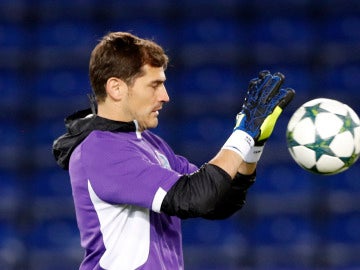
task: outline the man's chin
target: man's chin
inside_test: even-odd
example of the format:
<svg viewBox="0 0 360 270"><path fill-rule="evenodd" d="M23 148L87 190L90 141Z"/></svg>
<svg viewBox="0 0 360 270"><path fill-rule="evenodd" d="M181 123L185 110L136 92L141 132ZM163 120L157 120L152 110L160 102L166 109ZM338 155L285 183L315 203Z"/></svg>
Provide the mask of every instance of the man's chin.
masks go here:
<svg viewBox="0 0 360 270"><path fill-rule="evenodd" d="M156 128L157 127L159 123L158 119L156 119L156 120L152 122L149 128Z"/></svg>
<svg viewBox="0 0 360 270"><path fill-rule="evenodd" d="M158 120L157 118L153 120L146 123L140 124L139 127L140 131L145 131L143 130L155 128L158 126Z"/></svg>

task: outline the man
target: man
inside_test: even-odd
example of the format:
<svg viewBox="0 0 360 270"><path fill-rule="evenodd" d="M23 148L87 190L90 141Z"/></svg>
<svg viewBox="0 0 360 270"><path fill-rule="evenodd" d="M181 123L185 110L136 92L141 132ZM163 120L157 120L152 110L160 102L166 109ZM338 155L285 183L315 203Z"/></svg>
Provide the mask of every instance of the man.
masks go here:
<svg viewBox="0 0 360 270"><path fill-rule="evenodd" d="M96 98L97 108L80 111L65 119L68 132L54 142L53 151L58 164L63 168L69 170L78 225L85 254L80 269L184 269L181 236L181 219L200 217L208 219L222 219L230 216L243 206L247 190L255 180L255 170L265 142L271 134L277 119L284 107L290 102L294 95L293 89L280 89L284 79L283 75L279 73L272 75L267 71L261 72L258 77L250 82L247 95L233 132L222 148L209 162L198 168L183 157L175 154L164 140L148 130L158 125L158 115L164 104L170 100L164 85L166 79L165 72L168 62L168 58L161 47L155 43L124 32L114 32L105 36L94 49L91 55L89 71L91 84Z"/></svg>

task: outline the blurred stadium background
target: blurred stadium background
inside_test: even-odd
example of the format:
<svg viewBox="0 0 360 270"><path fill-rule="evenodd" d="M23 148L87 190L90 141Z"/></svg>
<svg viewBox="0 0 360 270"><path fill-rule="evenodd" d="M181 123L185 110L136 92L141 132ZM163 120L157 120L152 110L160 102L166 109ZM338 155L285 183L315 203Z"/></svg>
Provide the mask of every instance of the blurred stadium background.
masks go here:
<svg viewBox="0 0 360 270"><path fill-rule="evenodd" d="M225 221L188 220L183 222L185 262L187 270L282 269L360 269L360 162L340 175L324 177L312 175L299 168L291 159L286 148L285 133L287 122L295 109L307 100L319 97L333 98L348 104L360 114L360 0L252 0L194 0L172 1L150 0L117 1L103 0L1 0L0 5L0 238L0 270L24 269L35 270L77 269L83 252L80 247L67 173L56 166L51 153L52 140L64 132L63 118L70 113L88 106L86 95L90 90L87 74L89 55L97 40L109 31L129 31L143 37L151 38L163 45L172 60L167 73L167 87L172 100L161 114L160 125L156 132L166 138L176 151L198 165L205 162L217 152L231 131L235 115L240 109L248 81L263 69L283 72L287 77L286 83L297 90L297 97L281 118L274 134L267 146L258 173L257 182L249 192L247 205L244 210Z"/></svg>

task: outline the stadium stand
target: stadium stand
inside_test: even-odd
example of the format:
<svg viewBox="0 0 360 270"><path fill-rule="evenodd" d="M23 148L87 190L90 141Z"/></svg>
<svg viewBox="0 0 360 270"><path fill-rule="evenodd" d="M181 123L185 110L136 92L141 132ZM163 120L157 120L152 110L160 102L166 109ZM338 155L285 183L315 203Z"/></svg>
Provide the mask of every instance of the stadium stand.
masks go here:
<svg viewBox="0 0 360 270"><path fill-rule="evenodd" d="M86 94L90 92L87 72L90 52L98 39L109 31L130 31L138 35L153 39L163 45L170 57L167 86L172 101L164 109L156 132L164 136L175 150L200 166L214 155L232 130L235 115L240 108L248 81L262 69L279 70L287 76L286 82L298 91L296 98L285 113L263 155L263 160L258 169L258 181L249 192L247 204L243 210L226 221L185 220L183 224L184 238L185 270L226 270L249 269L263 270L306 269L354 270L360 268L360 162L339 175L320 177L306 172L293 162L286 148L285 135L286 124L294 110L306 101L318 97L329 97L345 102L359 114L360 94L360 0L322 0L318 1L298 0L259 0L171 1L149 0L116 1L82 0L51 1L43 0L2 0L0 4L0 138L2 143L0 147L0 269L9 270L77 269L82 255L67 173L57 167L51 153L52 140L64 132L63 120L68 114L88 106Z"/></svg>

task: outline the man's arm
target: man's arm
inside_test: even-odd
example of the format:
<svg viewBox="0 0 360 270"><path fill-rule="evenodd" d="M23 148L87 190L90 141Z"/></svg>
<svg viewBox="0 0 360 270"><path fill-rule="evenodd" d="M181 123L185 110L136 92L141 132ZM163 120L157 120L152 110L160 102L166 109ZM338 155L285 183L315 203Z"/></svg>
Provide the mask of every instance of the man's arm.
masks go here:
<svg viewBox="0 0 360 270"><path fill-rule="evenodd" d="M209 212L201 217L212 220L217 219L224 219L229 217L239 210L245 205L246 201L247 192L250 187L255 183L255 179L256 175L255 172L251 175L244 175L237 173L231 184L231 188L230 189L221 200L219 200L215 207L213 211Z"/></svg>
<svg viewBox="0 0 360 270"><path fill-rule="evenodd" d="M242 174L243 182L247 178L254 182L256 165L261 155L265 143L270 136L281 112L292 99L295 93L293 89L280 89L285 77L279 73L272 75L267 71L259 73L259 77L250 81L248 91L241 111L238 115L236 124L233 132L222 148L215 157L193 174L182 176L166 195L160 210L170 215L175 215L181 218L195 217L216 218L225 217L242 207L245 201L246 191L250 186L242 183L234 182L234 179L239 179L238 173ZM220 210L225 212L219 216ZM224 211L225 207L229 209Z"/></svg>
<svg viewBox="0 0 360 270"><path fill-rule="evenodd" d="M240 173L245 175L249 175L253 174L256 168L257 163L256 162L250 163L245 162L243 158L235 152L231 150L227 149L221 149L217 155L211 160L208 162L221 168L228 173L231 178L233 179L237 173Z"/></svg>
<svg viewBox="0 0 360 270"><path fill-rule="evenodd" d="M212 164L205 164L197 171L189 175L182 175L179 179L170 189L165 196L161 206L161 211L168 214L177 216L183 219L195 217L204 217L215 211L219 202L223 200L231 188L233 181L229 174L219 167Z"/></svg>
<svg viewBox="0 0 360 270"><path fill-rule="evenodd" d="M244 175L237 173L233 180L227 173L217 166L209 164L205 164L196 172L190 175L185 175L181 177L167 193L164 199L161 207L161 211L170 215L174 215L183 219L195 217L202 217L208 219L223 219L230 216L243 207L245 203L248 188L255 182L255 173L248 175Z"/></svg>

